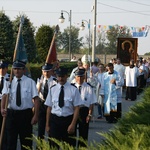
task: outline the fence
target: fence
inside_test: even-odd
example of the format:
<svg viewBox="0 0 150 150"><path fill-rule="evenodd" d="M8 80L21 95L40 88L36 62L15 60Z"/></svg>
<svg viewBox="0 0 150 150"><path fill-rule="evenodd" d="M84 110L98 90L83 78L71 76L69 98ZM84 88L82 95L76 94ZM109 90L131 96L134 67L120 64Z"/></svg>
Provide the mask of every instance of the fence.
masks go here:
<svg viewBox="0 0 150 150"><path fill-rule="evenodd" d="M112 58L116 58L118 56L116 55L107 55L104 54L100 55L96 55L96 58L99 58L103 64L105 64L109 63ZM62 58L64 60L69 60L69 54L58 54L58 58L61 62ZM76 59L82 58L83 54L74 54L75 57L76 55ZM147 58L147 56L140 55L139 57Z"/></svg>

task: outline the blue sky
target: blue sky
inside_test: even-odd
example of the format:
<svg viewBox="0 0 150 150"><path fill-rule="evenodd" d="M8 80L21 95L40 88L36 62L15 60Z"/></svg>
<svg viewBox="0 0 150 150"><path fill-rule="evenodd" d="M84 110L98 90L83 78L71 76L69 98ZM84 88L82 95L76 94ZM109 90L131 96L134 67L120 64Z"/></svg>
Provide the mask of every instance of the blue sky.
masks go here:
<svg viewBox="0 0 150 150"><path fill-rule="evenodd" d="M94 0L0 0L0 10L3 10L7 16L9 16L11 20L14 20L16 16L20 14L25 13L33 24L34 26L39 27L43 24L51 25L51 26L59 24L60 30L63 31L63 29L69 26L68 14L64 12L65 21L63 24L59 23L58 19L60 16L61 10L64 10L68 12L72 11L72 25L79 27L81 24L82 19L89 21L90 18L91 22L91 29L93 26L93 13L91 12ZM150 0L97 0L97 22L96 26L103 25L107 26L111 25L115 25L117 24L121 26L136 27L143 27L146 25L150 26ZM147 37L138 38L138 53L141 55L147 52L150 52L150 32ZM84 36L88 35L88 28L86 22L85 25L86 27L84 31L80 31L80 36Z"/></svg>

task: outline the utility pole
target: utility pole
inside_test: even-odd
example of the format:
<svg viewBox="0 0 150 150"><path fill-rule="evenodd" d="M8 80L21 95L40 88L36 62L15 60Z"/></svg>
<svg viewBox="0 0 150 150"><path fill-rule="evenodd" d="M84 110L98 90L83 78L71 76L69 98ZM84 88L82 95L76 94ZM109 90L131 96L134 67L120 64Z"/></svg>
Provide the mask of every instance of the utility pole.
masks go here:
<svg viewBox="0 0 150 150"><path fill-rule="evenodd" d="M95 54L96 40L96 23L97 9L97 0L94 0L94 4L93 17L93 30L92 43L92 62L96 61L95 60Z"/></svg>

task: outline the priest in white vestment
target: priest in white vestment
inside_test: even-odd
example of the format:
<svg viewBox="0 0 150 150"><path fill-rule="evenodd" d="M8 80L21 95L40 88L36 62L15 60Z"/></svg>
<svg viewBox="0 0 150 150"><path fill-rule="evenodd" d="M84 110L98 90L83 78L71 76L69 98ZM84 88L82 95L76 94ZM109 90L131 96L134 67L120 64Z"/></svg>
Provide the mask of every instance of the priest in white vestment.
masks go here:
<svg viewBox="0 0 150 150"><path fill-rule="evenodd" d="M114 67L112 63L108 63L107 67L108 71L105 73L104 74L103 84L101 85L103 90L101 91L104 91L104 115L109 123L116 122L121 116L121 110L122 112L121 105L121 99L118 99L118 95L120 94L120 89L118 88L124 84L123 80L118 72L114 70Z"/></svg>

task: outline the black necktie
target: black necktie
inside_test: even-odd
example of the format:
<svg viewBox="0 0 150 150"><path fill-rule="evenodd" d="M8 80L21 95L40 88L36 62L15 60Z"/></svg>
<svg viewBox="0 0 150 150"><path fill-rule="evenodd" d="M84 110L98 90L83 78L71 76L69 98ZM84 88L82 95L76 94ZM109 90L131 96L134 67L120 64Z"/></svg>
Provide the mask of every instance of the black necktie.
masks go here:
<svg viewBox="0 0 150 150"><path fill-rule="evenodd" d="M64 86L61 86L61 90L59 96L59 106L61 109L64 105Z"/></svg>
<svg viewBox="0 0 150 150"><path fill-rule="evenodd" d="M44 96L43 94L44 98L45 99L46 99L48 92L48 80L45 80L44 89Z"/></svg>
<svg viewBox="0 0 150 150"><path fill-rule="evenodd" d="M21 88L20 83L21 79L18 79L18 82L16 96L16 105L19 106L21 105Z"/></svg>
<svg viewBox="0 0 150 150"><path fill-rule="evenodd" d="M87 70L85 73L85 82L87 82L87 77L88 79L87 74Z"/></svg>
<svg viewBox="0 0 150 150"><path fill-rule="evenodd" d="M4 81L4 77L1 77L0 90L0 94L2 92Z"/></svg>
<svg viewBox="0 0 150 150"><path fill-rule="evenodd" d="M81 95L81 86L79 86L79 92Z"/></svg>

